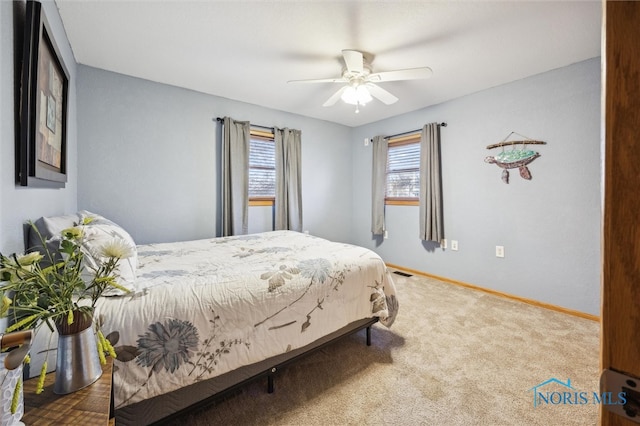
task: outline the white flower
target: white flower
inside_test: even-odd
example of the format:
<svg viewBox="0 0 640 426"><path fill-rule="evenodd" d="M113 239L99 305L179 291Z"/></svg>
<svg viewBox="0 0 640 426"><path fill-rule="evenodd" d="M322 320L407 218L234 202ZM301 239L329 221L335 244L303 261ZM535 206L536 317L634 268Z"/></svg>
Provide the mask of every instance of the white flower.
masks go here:
<svg viewBox="0 0 640 426"><path fill-rule="evenodd" d="M89 216L85 216L82 220L82 224L85 225L87 225L91 223L95 220L95 217Z"/></svg>
<svg viewBox="0 0 640 426"><path fill-rule="evenodd" d="M27 254L19 255L17 256L17 260L19 265L25 267L31 265L40 261L43 257L43 255L41 255L39 251L34 251L32 252Z"/></svg>
<svg viewBox="0 0 640 426"><path fill-rule="evenodd" d="M78 240L82 238L84 233L83 229L79 226L74 226L76 227L72 227L62 230L61 235L68 239L74 240L72 239L74 239Z"/></svg>
<svg viewBox="0 0 640 426"><path fill-rule="evenodd" d="M131 257L133 254L133 249L127 242L119 238L115 238L110 241L106 243L101 246L101 253L102 257L109 258L114 258L119 259Z"/></svg>

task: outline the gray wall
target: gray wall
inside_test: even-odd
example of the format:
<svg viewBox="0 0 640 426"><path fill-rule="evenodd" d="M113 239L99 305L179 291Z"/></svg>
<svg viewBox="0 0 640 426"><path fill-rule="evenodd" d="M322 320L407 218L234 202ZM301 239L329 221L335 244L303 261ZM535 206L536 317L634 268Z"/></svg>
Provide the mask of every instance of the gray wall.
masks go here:
<svg viewBox="0 0 640 426"><path fill-rule="evenodd" d="M300 128L303 132L303 174L304 228L323 237L373 248L388 262L500 291L594 314L599 311L600 207L600 66L597 58L356 129L82 66L78 66L80 156L78 206L105 214L129 229L138 243L193 239L216 235L219 212L218 192L219 136L213 117L226 115L263 125ZM459 251L444 250L418 240L418 207L389 206L386 213L389 238L381 242L373 240L370 233L371 148L363 145L363 138L415 129L431 121L447 121L450 125L442 130L444 212L446 238L459 241ZM486 145L500 141L512 131L549 143L536 149L543 155L529 166L534 180L524 181L512 170L510 184L501 183L499 167L484 163ZM271 222L270 209L257 207L250 210L250 231L267 230ZM505 246L506 258L495 258L495 245Z"/></svg>
<svg viewBox="0 0 640 426"><path fill-rule="evenodd" d="M7 254L24 251L23 230L23 223L29 219L35 220L41 216L53 216L76 211L78 174L76 165L78 161L77 152L77 140L76 63L65 33L56 5L51 1L42 1L43 9L49 22L53 36L70 76L67 133L68 181L64 189L41 189L15 186L15 140L16 134L14 97L15 93L14 78L19 78L20 68L15 69L14 50L18 51L21 58L22 31L24 23L25 3L21 1L0 1L0 203L0 251ZM31 376L39 372L45 357L44 351L49 343L48 330L43 326L31 352ZM54 350L48 358L49 371L55 369L56 358ZM0 333L6 328L6 317L0 321ZM51 347L55 347L57 341L55 337L51 342Z"/></svg>
<svg viewBox="0 0 640 426"><path fill-rule="evenodd" d="M218 235L220 212L219 194L220 132L214 117L230 116L239 120L248 120L257 125L297 128L302 131L303 228L313 234L340 241L350 240L351 202L351 152L348 145L351 129L344 126L131 77L85 66L78 66L78 102L82 107L78 114L78 131L80 136L78 204L80 208L101 213L128 229L137 243L186 240ZM252 207L249 214L251 231L271 230L266 228L271 222L270 209Z"/></svg>
<svg viewBox="0 0 640 426"><path fill-rule="evenodd" d="M352 242L375 250L388 262L468 283L597 315L600 303L600 140L600 58L594 58L580 63L501 86L408 114L354 129L351 145L353 159ZM370 232L371 174L371 147L364 147L363 138L380 134L387 135L420 128L424 123L448 121L448 127L442 129L442 158L445 236L459 242L459 250L442 249L432 244L423 244L418 238L418 207L402 206L386 206L386 221L389 237L381 243L373 239ZM483 162L484 156L496 154L485 147L504 139L512 130L531 138L546 141L547 145L532 147L542 154L529 166L533 179L525 182L513 169L509 185L501 182L501 168ZM495 245L505 246L505 258L496 258Z"/></svg>
<svg viewBox="0 0 640 426"><path fill-rule="evenodd" d="M14 107L14 77L19 79L14 70L14 44L21 44L25 9L25 2L0 1L0 191L0 251L7 254L24 250L22 223L28 219L36 219L43 215L54 215L76 210L77 192L77 136L76 113L77 109L76 96L76 64L65 33L56 5L51 1L43 1L43 9L49 21L54 38L61 52L62 58L70 75L67 135L68 182L64 189L39 189L15 186L15 139L16 135ZM19 33L14 40L14 32Z"/></svg>

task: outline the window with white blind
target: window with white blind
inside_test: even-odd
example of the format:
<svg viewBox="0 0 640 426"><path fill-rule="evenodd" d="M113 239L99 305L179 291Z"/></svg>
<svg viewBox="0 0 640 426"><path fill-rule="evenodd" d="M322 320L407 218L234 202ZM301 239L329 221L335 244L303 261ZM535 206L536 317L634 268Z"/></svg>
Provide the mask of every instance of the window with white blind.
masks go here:
<svg viewBox="0 0 640 426"><path fill-rule="evenodd" d="M386 204L417 204L419 200L420 182L420 134L403 137L403 139L389 140L388 149L386 191Z"/></svg>
<svg viewBox="0 0 640 426"><path fill-rule="evenodd" d="M272 203L275 198L275 147L273 135L259 135L255 134L265 132L254 132L252 129L251 133L249 159L249 197L250 203L258 201L266 201Z"/></svg>

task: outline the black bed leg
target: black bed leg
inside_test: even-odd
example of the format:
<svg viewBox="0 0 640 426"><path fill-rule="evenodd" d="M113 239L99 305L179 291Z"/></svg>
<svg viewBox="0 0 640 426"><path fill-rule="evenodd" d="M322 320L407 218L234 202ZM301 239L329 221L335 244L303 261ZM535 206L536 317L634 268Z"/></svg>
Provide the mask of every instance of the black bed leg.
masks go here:
<svg viewBox="0 0 640 426"><path fill-rule="evenodd" d="M272 374L268 374L267 378L268 380L268 393L270 394L274 392L274 375ZM272 368L271 372L274 373L276 370L276 368Z"/></svg>
<svg viewBox="0 0 640 426"><path fill-rule="evenodd" d="M371 326L368 326L366 329L366 344L367 346L371 346Z"/></svg>

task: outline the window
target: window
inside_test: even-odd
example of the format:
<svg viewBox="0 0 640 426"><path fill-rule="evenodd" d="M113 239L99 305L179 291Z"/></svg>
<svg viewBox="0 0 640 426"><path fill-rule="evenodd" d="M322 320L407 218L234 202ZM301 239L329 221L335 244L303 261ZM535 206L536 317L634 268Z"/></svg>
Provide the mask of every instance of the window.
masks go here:
<svg viewBox="0 0 640 426"><path fill-rule="evenodd" d="M250 205L272 205L275 198L275 145L272 133L251 129L251 133L249 157L249 199Z"/></svg>
<svg viewBox="0 0 640 426"><path fill-rule="evenodd" d="M420 182L420 134L412 134L398 138L390 139L388 145L387 174L385 204L412 205L418 205L419 200Z"/></svg>

